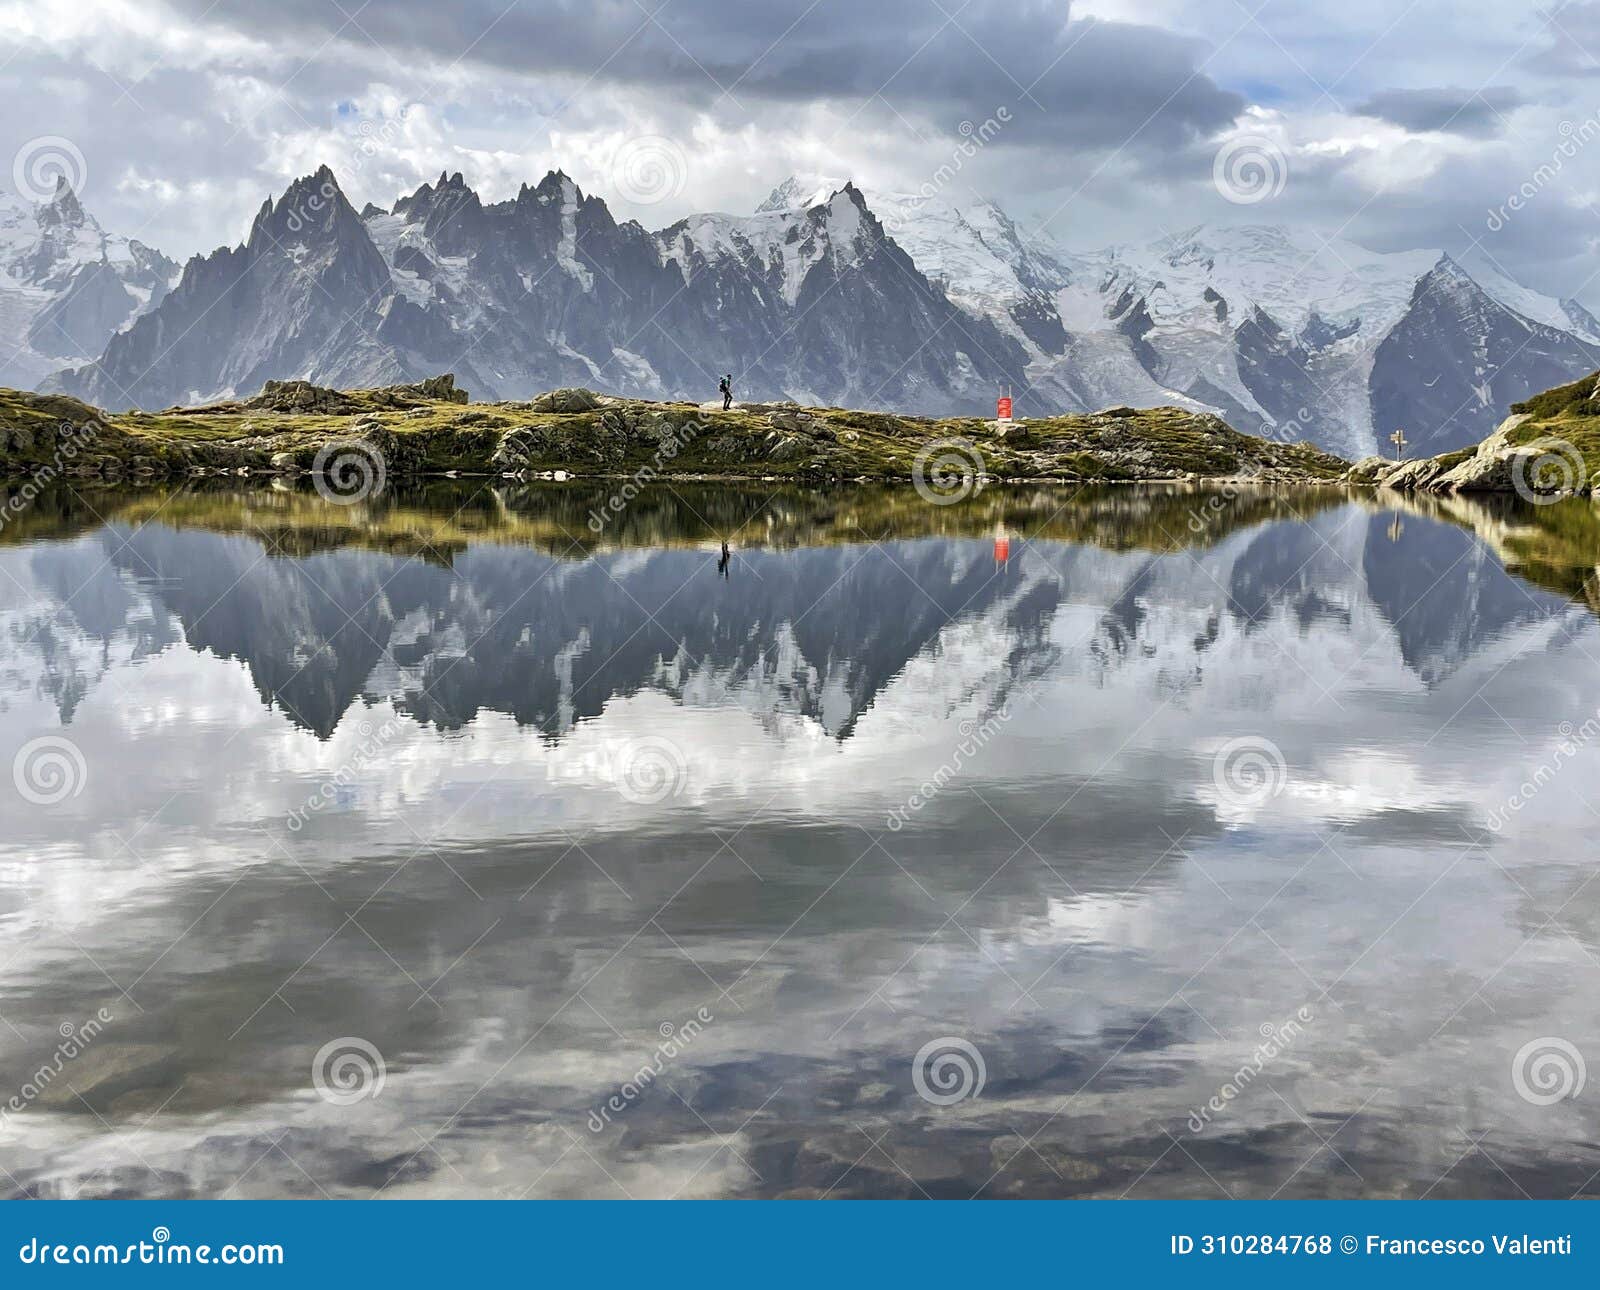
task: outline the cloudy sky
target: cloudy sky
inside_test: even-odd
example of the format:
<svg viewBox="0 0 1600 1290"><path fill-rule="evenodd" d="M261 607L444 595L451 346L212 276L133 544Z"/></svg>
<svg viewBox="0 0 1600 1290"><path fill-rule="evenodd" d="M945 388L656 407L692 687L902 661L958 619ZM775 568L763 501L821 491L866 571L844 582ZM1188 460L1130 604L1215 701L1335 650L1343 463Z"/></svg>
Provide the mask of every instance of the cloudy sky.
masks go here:
<svg viewBox="0 0 1600 1290"><path fill-rule="evenodd" d="M1600 158L1600 0L1509 4L1494 0L835 0L276 0L0 0L0 162L0 186L22 192L58 163L81 177L84 202L110 230L136 236L178 257L239 239L262 198L326 161L354 201L387 204L447 167L495 199L559 166L623 214L657 228L694 209L749 210L790 171L854 178L863 186L915 191L938 175L951 192L992 195L1026 227L1045 227L1071 249L1158 236L1202 222L1296 222L1382 249L1479 247L1530 285L1600 303L1595 199Z"/></svg>

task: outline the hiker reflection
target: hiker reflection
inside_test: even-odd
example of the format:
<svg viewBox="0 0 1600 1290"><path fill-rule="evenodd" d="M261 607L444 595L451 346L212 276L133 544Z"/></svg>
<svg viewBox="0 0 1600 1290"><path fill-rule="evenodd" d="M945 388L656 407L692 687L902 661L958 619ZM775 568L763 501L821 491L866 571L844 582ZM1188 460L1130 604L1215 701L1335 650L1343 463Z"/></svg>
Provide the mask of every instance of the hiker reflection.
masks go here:
<svg viewBox="0 0 1600 1290"><path fill-rule="evenodd" d="M722 541L720 557L717 566L717 570L725 579L729 577L729 570L731 559L731 552L728 542Z"/></svg>

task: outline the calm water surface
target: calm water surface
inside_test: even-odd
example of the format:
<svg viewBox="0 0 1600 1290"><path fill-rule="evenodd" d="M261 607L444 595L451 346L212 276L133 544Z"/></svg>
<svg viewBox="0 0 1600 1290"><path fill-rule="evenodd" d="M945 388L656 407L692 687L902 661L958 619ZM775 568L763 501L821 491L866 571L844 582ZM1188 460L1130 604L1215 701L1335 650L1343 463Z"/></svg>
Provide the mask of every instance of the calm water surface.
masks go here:
<svg viewBox="0 0 1600 1290"><path fill-rule="evenodd" d="M101 493L45 498L0 537L0 1099L0 1189L24 1196L1566 1196L1600 1191L1600 1113L1576 1072L1600 1058L1600 886L1595 885L1600 651L1587 506L1553 519L1459 504L1427 515L1339 496L988 495L945 509L902 498L684 491L643 496L601 541L585 525L593 495L466 488L348 509L296 494Z"/></svg>

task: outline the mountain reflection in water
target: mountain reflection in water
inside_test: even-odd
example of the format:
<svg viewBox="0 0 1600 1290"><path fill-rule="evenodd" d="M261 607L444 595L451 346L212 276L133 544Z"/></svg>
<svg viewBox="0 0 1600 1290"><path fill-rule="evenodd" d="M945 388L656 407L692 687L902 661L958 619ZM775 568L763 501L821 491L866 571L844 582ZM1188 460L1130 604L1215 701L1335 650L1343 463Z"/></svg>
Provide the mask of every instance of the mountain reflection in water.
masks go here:
<svg viewBox="0 0 1600 1290"><path fill-rule="evenodd" d="M1597 684L1592 514L1311 493L995 492L947 508L868 490L820 494L681 487L648 491L598 537L585 523L603 490L469 485L343 508L285 490L70 493L43 497L0 536L2 756L18 768L49 739L71 783L58 801L17 775L5 794L0 1092L27 1090L0 1120L4 1186L15 1195L1573 1195L1600 1171L1591 1098L1539 1105L1519 1095L1513 1061L1535 1039L1600 1054L1592 1006L1600 895L1591 885ZM328 1097L312 1071L335 1040L384 1073L376 1096ZM946 1099L917 1058L938 1040L977 1095ZM1554 766L1535 805L1507 808L1538 768ZM1235 746L1255 757L1237 782L1222 767Z"/></svg>

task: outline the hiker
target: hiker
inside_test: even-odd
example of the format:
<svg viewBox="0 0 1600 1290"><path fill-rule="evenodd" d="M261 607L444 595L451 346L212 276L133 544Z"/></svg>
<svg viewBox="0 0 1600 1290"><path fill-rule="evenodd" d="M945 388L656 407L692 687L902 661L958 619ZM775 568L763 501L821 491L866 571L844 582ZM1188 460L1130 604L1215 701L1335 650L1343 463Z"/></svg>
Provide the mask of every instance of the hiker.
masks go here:
<svg viewBox="0 0 1600 1290"><path fill-rule="evenodd" d="M723 411L728 411L731 407L732 400L731 387L732 374L727 374L722 377L719 383L719 391L723 397Z"/></svg>

